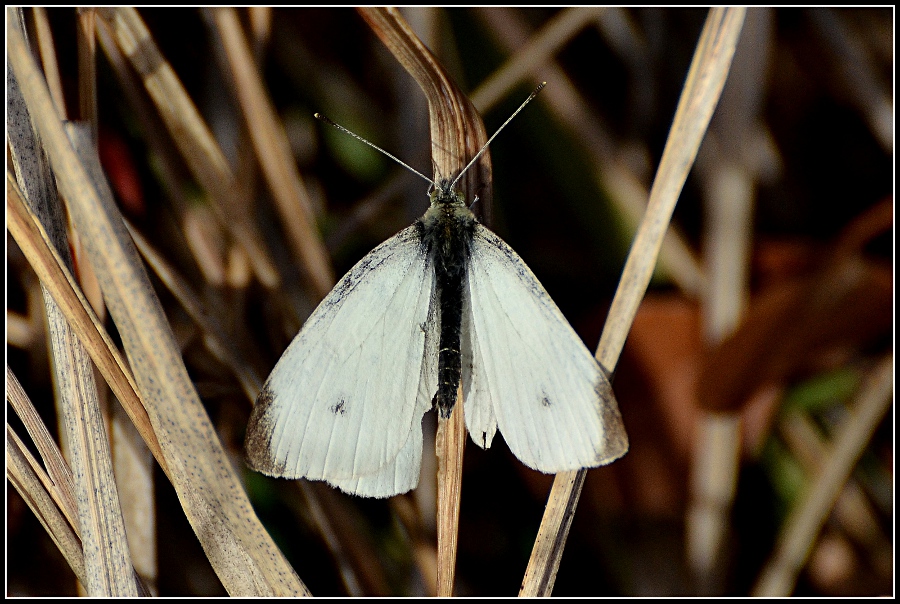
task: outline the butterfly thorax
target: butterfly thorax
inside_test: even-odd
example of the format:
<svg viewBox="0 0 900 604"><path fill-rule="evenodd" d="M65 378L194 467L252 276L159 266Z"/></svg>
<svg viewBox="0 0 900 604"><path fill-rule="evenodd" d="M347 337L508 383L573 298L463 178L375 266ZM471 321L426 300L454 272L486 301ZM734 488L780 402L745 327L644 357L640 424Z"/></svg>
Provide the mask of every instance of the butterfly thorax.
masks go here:
<svg viewBox="0 0 900 604"><path fill-rule="evenodd" d="M422 246L434 265L438 308L437 316L440 326L440 339L438 355L438 390L432 401L444 417L448 417L456 400L456 396L461 374L460 340L463 303L467 270L477 220L465 203L464 197L456 191L451 189L447 181L440 181L431 194L431 205L422 218L417 221Z"/></svg>
<svg viewBox="0 0 900 604"><path fill-rule="evenodd" d="M464 197L456 191L451 189L446 181L441 181L430 195L431 205L419 222L421 225L422 241L427 251L441 268L451 273L464 272L469 255L472 235L477 221L466 205Z"/></svg>

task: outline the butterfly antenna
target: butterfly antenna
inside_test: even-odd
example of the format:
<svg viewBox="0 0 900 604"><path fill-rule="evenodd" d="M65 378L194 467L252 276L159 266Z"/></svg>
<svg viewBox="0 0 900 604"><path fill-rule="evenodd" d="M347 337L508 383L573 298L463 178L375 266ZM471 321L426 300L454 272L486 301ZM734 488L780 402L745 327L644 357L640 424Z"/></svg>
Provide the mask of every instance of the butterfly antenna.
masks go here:
<svg viewBox="0 0 900 604"><path fill-rule="evenodd" d="M465 173L484 153L490 144L494 139L519 112L546 86L546 82L542 82L519 107L497 130L490 138L481 149L465 167L451 184L450 189L452 190Z"/></svg>
<svg viewBox="0 0 900 604"><path fill-rule="evenodd" d="M428 182L433 186L437 186L435 182L390 153L333 121L324 115L319 113L315 113L314 117L340 130L380 152L422 178Z"/></svg>

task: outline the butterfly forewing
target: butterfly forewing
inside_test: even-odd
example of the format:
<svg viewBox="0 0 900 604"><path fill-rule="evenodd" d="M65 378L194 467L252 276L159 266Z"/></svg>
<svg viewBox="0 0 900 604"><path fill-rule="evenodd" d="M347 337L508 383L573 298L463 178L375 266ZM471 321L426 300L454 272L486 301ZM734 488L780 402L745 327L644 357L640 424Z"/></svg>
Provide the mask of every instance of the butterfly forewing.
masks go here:
<svg viewBox="0 0 900 604"><path fill-rule="evenodd" d="M419 447L415 455L421 456L421 417L430 407L430 399L419 396L420 382L427 377L425 342L434 289L434 271L420 244L416 227L409 227L380 245L357 264L322 301L277 364L260 395L248 426L247 449L249 461L255 468L270 475L331 481L341 488L362 477L373 476L368 489L380 492L387 489L389 472L412 473L410 460L398 461L394 470L387 467L395 463L402 448ZM410 483L409 476L404 477L390 482ZM418 481L418 464L411 485Z"/></svg>
<svg viewBox="0 0 900 604"><path fill-rule="evenodd" d="M476 228L468 272L468 319L469 333L463 335L471 349L471 363L464 362L463 389L470 394L465 402L467 427L473 440L481 445L496 423L511 451L526 465L548 474L605 464L623 455L627 449L627 439L609 383L596 361L522 259L495 234L480 225Z"/></svg>

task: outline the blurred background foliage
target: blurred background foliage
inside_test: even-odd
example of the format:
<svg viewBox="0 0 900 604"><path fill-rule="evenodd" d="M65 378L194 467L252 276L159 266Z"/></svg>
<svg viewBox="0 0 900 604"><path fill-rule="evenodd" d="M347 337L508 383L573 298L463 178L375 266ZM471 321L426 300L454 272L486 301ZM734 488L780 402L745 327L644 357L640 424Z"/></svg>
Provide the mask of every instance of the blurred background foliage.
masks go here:
<svg viewBox="0 0 900 604"><path fill-rule="evenodd" d="M893 9L880 9L788 9L751 11L725 93L703 149L676 209L675 223L702 274L709 175L725 160L746 169L752 190L745 332L756 344L726 349L725 371L709 373L718 348L704 339L702 291L659 271L627 344L613 383L632 445L625 459L590 473L553 593L560 596L683 595L700 590L685 561L685 519L702 396L760 364L759 349L778 357L779 339L799 338L787 361L740 389L729 410L742 415L741 470L714 592L748 595L813 472L796 439L832 439L867 372L893 345ZM635 228L618 204L602 170L614 160L648 191L707 11L700 9L637 9L598 11L487 107L478 103L490 134L543 79L549 86L492 144L493 192L475 205L492 227L525 259L588 345L595 347ZM158 119L135 105L101 51L96 58L100 156L124 214L193 286L197 295L228 327L248 366L265 376L318 300L291 255L258 166L220 52L200 11L144 8L140 14L233 165L248 212L262 232L284 282L279 292L263 288L207 208L209 202L166 140ZM259 69L291 145L338 277L376 245L425 212L425 183L365 146L312 118L319 111L430 175L427 107L413 82L353 9L278 9L254 15ZM517 593L552 479L521 466L498 437L491 451L466 447L456 592L460 595L509 596ZM313 484L322 509L330 516L363 594L428 595L427 549L433 547L433 483L426 465L419 490L391 501L357 499ZM890 595L893 583L893 409L875 432L852 477L872 539L865 540L834 516L827 522L794 589L797 596ZM408 9L403 14L467 92L478 88L562 12L558 9ZM244 471L248 488L263 522L314 595L354 594L311 505L286 483ZM13 242L7 238L7 360L51 427L56 423L35 278ZM192 376L226 447L240 466L243 434L250 407L233 374L204 347L202 334L164 287L155 281ZM46 534L13 489L7 489L7 595L74 595L75 580ZM159 595L215 595L223 593L166 480L156 472ZM814 316L820 331L793 336L764 327L802 323L811 311L804 302L828 285L830 266L849 255L863 263L867 275L850 299ZM49 16L70 116L79 116L75 9L49 9ZM791 302L756 303L792 286L802 292ZM784 421L799 414L813 436L796 436ZM247 32L254 21L241 10Z"/></svg>

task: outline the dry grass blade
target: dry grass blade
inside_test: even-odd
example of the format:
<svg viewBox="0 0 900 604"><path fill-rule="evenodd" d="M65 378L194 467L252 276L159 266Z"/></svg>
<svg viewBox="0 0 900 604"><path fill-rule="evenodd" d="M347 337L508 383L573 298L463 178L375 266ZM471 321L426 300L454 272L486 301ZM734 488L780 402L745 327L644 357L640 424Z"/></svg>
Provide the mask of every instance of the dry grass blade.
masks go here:
<svg viewBox="0 0 900 604"><path fill-rule="evenodd" d="M67 434L68 453L75 471L75 493L79 523L85 553L86 587L88 594L96 596L136 596L138 592L130 559L122 515L113 474L109 442L90 358L66 320L60 308L44 288L44 296L55 386ZM7 78L8 102L7 132L10 152L19 182L26 191L31 205L51 234L53 247L60 251L66 264L71 265L63 215L50 172L42 153L40 139L31 130L31 122L23 94L14 73L10 71ZM16 30L22 41L21 49L27 52L20 30Z"/></svg>
<svg viewBox="0 0 900 604"><path fill-rule="evenodd" d="M335 279L328 255L317 230L310 200L293 158L287 136L265 89L262 79L239 21L236 10L232 8L211 8L204 11L226 54L236 96L240 104L257 158L272 194L284 229L294 253L309 277L318 298L324 298L334 285Z"/></svg>
<svg viewBox="0 0 900 604"><path fill-rule="evenodd" d="M664 237L659 253L658 270L668 276L679 289L688 297L696 299L704 295L708 286L708 276L697 255L692 248L683 232L673 224ZM604 187L613 197L617 205L630 225L638 226L646 209L648 194L646 186L623 162L613 161L603 165L601 181Z"/></svg>
<svg viewBox="0 0 900 604"><path fill-rule="evenodd" d="M519 597L551 596L557 572L577 504L586 476L586 470L559 473L555 477L538 533L519 593Z"/></svg>
<svg viewBox="0 0 900 604"><path fill-rule="evenodd" d="M438 455L438 526L438 555L437 594L450 597L453 592L454 569L457 550L464 445L467 433L464 418L464 405L462 405L462 390L460 386L454 413L447 419L440 418L436 444Z"/></svg>
<svg viewBox="0 0 900 604"><path fill-rule="evenodd" d="M187 171L177 149L166 132L166 128L145 91L142 81L132 68L128 60L118 47L111 29L105 21L100 20L96 29L97 36L109 65L112 70L129 106L135 114L140 116L149 149L153 156L159 159L160 180L181 218L187 241L192 243L192 252L207 281L214 284L223 284L226 280L225 263L218 252L220 246L209 243L210 238L222 246L232 246L226 228L216 216L211 203L190 203L190 197L184 192L189 188ZM205 226L201 231L205 237L192 236L190 229L193 224L201 224ZM235 246L236 255L242 255L243 249ZM251 279L248 274L245 283Z"/></svg>
<svg viewBox="0 0 900 604"><path fill-rule="evenodd" d="M141 441L140 433L135 426L131 425L121 407L113 405L109 400L109 391L101 386L99 393L107 413L114 468L119 487L118 493L133 564L148 593L157 594L156 588L158 573L156 508L154 495L153 458ZM91 135L85 151L80 154L85 158L97 158L95 145L99 145L99 123L97 93L96 46L96 8L80 8L78 12L76 33L78 54L80 122L88 124ZM83 291L98 315L105 318L105 307L99 282L88 258L83 244L75 231L71 231L73 253L79 268L79 278ZM98 161L86 161L86 166L95 182L105 181L105 175ZM142 422L147 419L142 407Z"/></svg>
<svg viewBox="0 0 900 604"><path fill-rule="evenodd" d="M872 371L860 389L851 413L839 430L829 453L808 490L787 517L772 556L761 573L752 593L757 596L784 597L791 595L798 574L802 568L817 537L857 461L862 454L872 435L892 402L893 382L893 354L883 359Z"/></svg>
<svg viewBox="0 0 900 604"><path fill-rule="evenodd" d="M74 279L51 244L44 230L23 201L17 186L8 173L7 190L7 227L45 287L60 307L81 341L86 347L94 362L139 431L148 447L160 463L164 471L168 472L161 450L127 363L121 356L88 302L81 293Z"/></svg>
<svg viewBox="0 0 900 604"><path fill-rule="evenodd" d="M156 457L164 471L168 472L160 447L138 393L129 369L72 277L49 242L46 233L25 205L15 184L8 175L7 202L8 229L41 280L42 284L53 297L81 342L85 345L94 362L126 410L148 448ZM121 452L117 450L116 463L121 460ZM33 433L32 438L37 442L41 442ZM129 520L126 513L126 527Z"/></svg>
<svg viewBox="0 0 900 604"><path fill-rule="evenodd" d="M332 521L333 510L330 510L320 498L317 486L304 480L295 482L296 488L312 517L321 537L325 541L337 564L344 585L349 595L356 597L365 595L361 585L357 569L352 562L350 556L340 538L339 532Z"/></svg>
<svg viewBox="0 0 900 604"><path fill-rule="evenodd" d="M90 124L95 143L99 140L99 119L97 106L96 31L96 11L92 8L78 9L76 32L78 59L78 76L80 116L77 118ZM76 233L70 230L71 243L76 264L80 268L78 276L84 295L101 318L105 318L105 308L98 282L88 261L84 260L84 249ZM51 57L45 57L43 65L45 75L48 71L59 72L58 62L50 63ZM65 118L67 114L64 105L56 104L60 115Z"/></svg>
<svg viewBox="0 0 900 604"><path fill-rule="evenodd" d="M686 555L698 592L702 594L713 594L721 591L720 578L724 575L715 572L723 561L722 552L728 533L728 513L731 509L736 491L741 448L741 419L739 414L706 411L698 421L695 453L692 459L691 478L691 500L686 515Z"/></svg>
<svg viewBox="0 0 900 604"><path fill-rule="evenodd" d="M92 129L92 137L94 141L98 140L97 92L96 69L96 38L95 34L96 18L96 9L88 7L78 9L78 23L77 32L79 101L80 109L79 119L90 124Z"/></svg>
<svg viewBox="0 0 900 604"><path fill-rule="evenodd" d="M31 114L47 150L62 193L69 203L70 215L82 237L130 359L152 423L157 434L182 506L215 570L230 593L248 595L307 594L307 590L265 532L254 513L187 374L172 333L121 218L104 183L95 183L78 157L56 113L45 84L18 30L10 27L8 34L11 62Z"/></svg>
<svg viewBox="0 0 900 604"><path fill-rule="evenodd" d="M487 141L485 130L479 115L472 104L458 88L436 59L417 37L396 9L361 9L360 12L375 32L420 86L428 99L433 162L436 170L435 180L452 177L458 174ZM461 474L458 470L465 444L466 432L462 424L462 406L458 398L456 412L447 420L439 419L438 435L440 468L438 493L442 499L438 503L438 596L452 596L457 546L459 502L461 491ZM459 188L468 199L475 199L477 190L481 198L490 203L491 164L486 154L466 175Z"/></svg>
<svg viewBox="0 0 900 604"><path fill-rule="evenodd" d="M518 50L509 61L496 70L487 80L481 83L476 91L471 96L472 103L481 111L485 111L507 95L513 87L530 76L536 84L544 79L533 75L535 71L552 57L560 48L589 23L597 18L599 12L607 9L600 7L578 7L563 10L543 26L541 30L531 37L525 47Z"/></svg>
<svg viewBox="0 0 900 604"><path fill-rule="evenodd" d="M864 116L874 137L888 154L893 151L894 128L894 106L892 92L879 79L878 74L872 68L873 62L868 49L861 42L862 38L854 35L848 30L844 17L839 10L827 9L818 11L809 11L810 20L818 35L823 41L828 52L833 56L834 66L845 94L848 98Z"/></svg>
<svg viewBox="0 0 900 604"><path fill-rule="evenodd" d="M262 389L263 381L246 361L242 360L241 356L215 315L208 310L203 302L190 285L166 260L131 224L125 221L137 248L148 264L173 295L178 299L182 306L202 331L205 344L218 359L229 367L238 379L248 399L252 404Z"/></svg>
<svg viewBox="0 0 900 604"><path fill-rule="evenodd" d="M42 7L35 7L33 11L36 31L36 42L50 91L58 111L64 113L64 95L56 57L55 45L51 31L46 9Z"/></svg>
<svg viewBox="0 0 900 604"><path fill-rule="evenodd" d="M729 80L697 165L705 183L704 261L710 281L702 301L705 341L710 348L715 348L739 326L750 298L750 270L754 231L755 173L741 160L740 145L758 135L759 109L765 88L761 83L751 88L748 83L765 82L771 13L763 8L748 12ZM721 554L725 549L731 510L737 487L741 447L741 418L737 411L721 412L705 411L699 422L697 443L692 461L690 502L686 516L686 554L699 594L722 593L726 559Z"/></svg>
<svg viewBox="0 0 900 604"><path fill-rule="evenodd" d="M651 192L647 210L630 252L595 356L602 366L611 369L615 367L641 300L651 279L663 238L682 187L686 179L724 84L744 18L745 9L712 9L697 48ZM550 595L586 470L557 474L519 595Z"/></svg>
<svg viewBox="0 0 900 604"><path fill-rule="evenodd" d="M714 346L730 335L739 324L749 297L749 269L753 230L753 201L755 194L753 176L744 169L725 160L720 160L720 165L715 174L711 175L710 191L707 197L707 219L704 252L710 282L705 302L705 339Z"/></svg>
<svg viewBox="0 0 900 604"><path fill-rule="evenodd" d="M111 399L108 403L110 414L110 437L113 448L113 462L131 555L131 562L147 595L156 597L159 593L159 527L156 491L156 463L137 430L121 406Z"/></svg>
<svg viewBox="0 0 900 604"><path fill-rule="evenodd" d="M475 14L484 22L486 30L493 33L498 42L515 55L472 94L473 103L481 110L485 110L493 101L492 82L513 82L512 77L502 74L507 70L519 76L519 81L529 77L532 82L547 81L551 83L541 94L541 103L550 110L558 122L566 125L571 136L580 141L585 152L590 154L599 176L599 187L608 193L627 222L636 229L647 207L648 192L645 185L628 164L624 162L609 129L592 109L584 95L561 66L550 58L549 53L557 50L556 43L561 41L561 33L575 34L578 20L563 15L580 9L570 9L531 37L524 21L515 10L502 8L479 9ZM659 259L658 268L669 276L686 294L697 297L706 289L706 277L699 261L684 236L676 229L669 229L664 238ZM535 55L520 63L519 52ZM548 40L544 43L532 45L532 38ZM604 9L607 15L616 9ZM523 51L516 50L524 44Z"/></svg>
<svg viewBox="0 0 900 604"><path fill-rule="evenodd" d="M837 525L856 543L869 553L869 558L873 566L877 567L886 577L893 573L893 545L880 526L875 507L866 495L863 485L851 476L844 485L835 503L832 517ZM821 475L824 461L828 458L828 441L821 432L814 418L802 411L797 410L788 413L779 423L779 431L792 454L796 456L807 475Z"/></svg>
<svg viewBox="0 0 900 604"><path fill-rule="evenodd" d="M8 389L7 397L25 423L37 445L50 475L30 453L16 433L7 424L7 477L26 502L64 557L82 585L86 585L88 580L75 500L73 495L74 487L71 471L43 424L34 412L33 406L12 372L7 368ZM132 570L139 597L150 595L138 574Z"/></svg>
<svg viewBox="0 0 900 604"><path fill-rule="evenodd" d="M433 55L415 35L396 9L361 9L360 13L397 59L416 81L427 97L429 108L432 157L436 172L435 179L455 176L481 148L487 140L483 122L473 105L459 89ZM485 154L479 162L468 171L459 188L467 199L474 199L477 194L485 202L490 202L491 170L489 155Z"/></svg>
<svg viewBox="0 0 900 604"><path fill-rule="evenodd" d="M112 464L103 418L100 412L90 361L70 330L60 329L60 323L65 321L54 303L54 308L48 311L48 321L58 385L73 463L76 469L75 494L77 505L77 524L81 529L85 554L86 580L84 584L90 595L138 595L130 560L121 512L112 472Z"/></svg>
<svg viewBox="0 0 900 604"><path fill-rule="evenodd" d="M47 471L45 482L41 476L46 489L71 526L77 529L79 525L77 507L71 470L63 458L55 442L25 393L12 370L7 366L6 372L7 398L17 415L21 419L38 450Z"/></svg>
<svg viewBox="0 0 900 604"><path fill-rule="evenodd" d="M135 69L143 78L146 87L181 153L196 179L210 194L215 202L213 206L220 215L223 225L231 231L239 245L244 247L261 282L268 287L277 287L279 276L260 235L244 210L242 200L237 198L234 177L223 153L169 64L162 55L136 10L132 8L101 9L98 14L114 32L116 41Z"/></svg>
<svg viewBox="0 0 900 604"><path fill-rule="evenodd" d="M694 160L726 79L745 13L744 9L711 9L693 60L650 194L647 211L639 229L624 269L620 287L616 293L596 356L604 367L612 368L616 364L636 312L653 272L661 243L680 193Z"/></svg>
<svg viewBox="0 0 900 604"><path fill-rule="evenodd" d="M6 458L8 479L26 502L59 549L82 585L88 584L81 541L75 531L56 505L29 461L27 451L13 431L7 426Z"/></svg>

